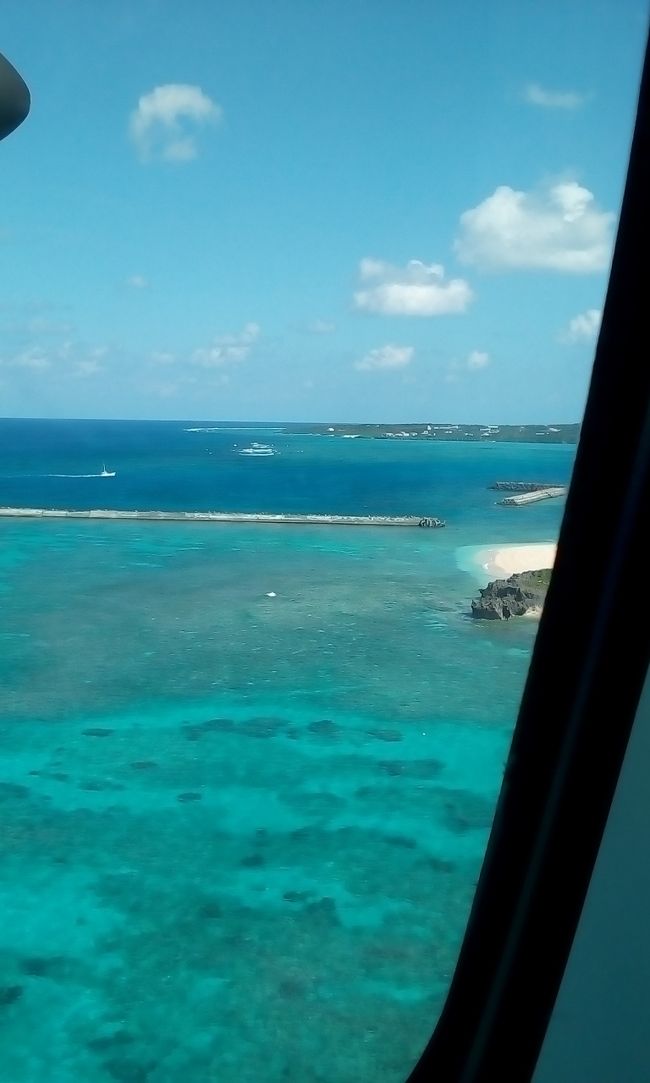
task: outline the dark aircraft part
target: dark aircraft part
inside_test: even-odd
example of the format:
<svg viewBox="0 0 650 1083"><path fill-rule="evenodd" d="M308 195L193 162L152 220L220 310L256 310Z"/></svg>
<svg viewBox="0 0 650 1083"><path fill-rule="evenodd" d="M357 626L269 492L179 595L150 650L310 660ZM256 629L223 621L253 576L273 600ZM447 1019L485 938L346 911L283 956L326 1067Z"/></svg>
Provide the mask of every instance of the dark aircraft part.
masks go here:
<svg viewBox="0 0 650 1083"><path fill-rule="evenodd" d="M650 189L650 43L649 39L616 242L585 414L554 566L486 854L462 947L444 1008L428 1046L408 1083L528 1083L533 1079L597 861L648 670L650 628L640 616L638 580L649 551L647 510L650 505L650 368L638 358L648 355L648 193ZM615 1075L599 1072L598 1079L649 1080L648 1071L635 1070L634 1049ZM617 977L592 970L583 974L584 985L615 984L606 1003L615 1004ZM566 1040L567 1075L577 1083L596 1078L571 1071L573 1051ZM576 1036L581 1004L571 1019L564 1018L566 1036ZM617 479L608 489L607 515L602 510L602 478ZM612 926L611 937L632 937L638 930ZM624 1031L625 1022L614 1015L609 1023L612 1032ZM606 909L613 915L615 905L609 898ZM640 960L648 945L638 945Z"/></svg>
<svg viewBox="0 0 650 1083"><path fill-rule="evenodd" d="M0 139L4 138L16 129L27 117L30 107L30 92L23 79L5 57L0 53Z"/></svg>

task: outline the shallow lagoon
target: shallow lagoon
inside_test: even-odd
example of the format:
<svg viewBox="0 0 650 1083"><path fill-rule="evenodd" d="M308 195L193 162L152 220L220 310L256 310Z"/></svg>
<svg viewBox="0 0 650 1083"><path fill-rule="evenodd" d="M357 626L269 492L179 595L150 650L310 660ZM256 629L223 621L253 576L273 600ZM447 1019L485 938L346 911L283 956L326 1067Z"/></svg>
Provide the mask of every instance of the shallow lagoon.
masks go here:
<svg viewBox="0 0 650 1083"><path fill-rule="evenodd" d="M465 546L554 537L561 509L556 505L498 509L461 462L475 463L481 448L454 444L458 517L445 531L78 522L2 522L0 792L3 828L0 1020L10 1083L204 1080L350 1081L357 1074L397 1083L415 1060L432 1028L450 978L479 869L535 632L534 622L489 627L471 622L467 605L478 584ZM336 441L349 464L363 441ZM495 471L515 470L512 447Z"/></svg>

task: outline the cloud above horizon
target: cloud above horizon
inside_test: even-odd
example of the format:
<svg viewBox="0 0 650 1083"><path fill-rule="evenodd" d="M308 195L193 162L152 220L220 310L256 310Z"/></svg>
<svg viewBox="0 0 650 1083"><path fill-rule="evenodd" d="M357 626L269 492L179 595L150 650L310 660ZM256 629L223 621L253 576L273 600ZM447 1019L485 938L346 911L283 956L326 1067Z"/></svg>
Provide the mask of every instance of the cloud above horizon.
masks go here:
<svg viewBox="0 0 650 1083"><path fill-rule="evenodd" d="M307 330L313 334L320 335L325 335L330 334L336 331L336 324L331 321L320 319L316 319L308 325Z"/></svg>
<svg viewBox="0 0 650 1083"><path fill-rule="evenodd" d="M410 260L405 267L398 267L381 260L363 258L359 265L359 276L364 286L354 294L354 304L357 309L382 315L430 317L446 314L464 312L473 298L473 293L467 282L462 279L446 280L443 266L439 264L426 264L419 260Z"/></svg>
<svg viewBox="0 0 650 1083"><path fill-rule="evenodd" d="M410 364L415 352L413 346L401 346L393 344L388 344L369 351L359 360L353 366L360 371L390 370L403 368Z"/></svg>
<svg viewBox="0 0 650 1083"><path fill-rule="evenodd" d="M139 274L132 274L126 278L126 284L133 289L137 290L146 289L149 285L149 281L146 276Z"/></svg>
<svg viewBox="0 0 650 1083"><path fill-rule="evenodd" d="M464 212L460 219L460 232L455 242L455 251L462 262L488 270L512 270L535 269L577 274L592 273L607 270L613 242L613 229L616 216L599 208L591 191L574 181L560 181L529 192L517 191L508 186L500 186L480 204Z"/></svg>
<svg viewBox="0 0 650 1083"><path fill-rule="evenodd" d="M141 96L129 119L129 135L139 157L142 162L154 161L185 162L192 160L198 156L197 130L207 124L217 124L222 118L224 110L197 86L186 84L163 84Z"/></svg>
<svg viewBox="0 0 650 1083"><path fill-rule="evenodd" d="M96 357L92 357L77 361L75 365L75 374L81 377L88 377L96 375L104 371L104 367Z"/></svg>
<svg viewBox="0 0 650 1083"><path fill-rule="evenodd" d="M567 110L575 110L580 108L587 102L587 95L574 91L563 91L551 90L533 82L526 85L523 92L523 98L529 104L544 108Z"/></svg>
<svg viewBox="0 0 650 1083"><path fill-rule="evenodd" d="M490 363L490 355L485 351L475 350L471 351L462 361L458 360L453 360L449 363L446 374L445 379L447 383L458 383L467 372L478 372L488 367Z"/></svg>
<svg viewBox="0 0 650 1083"><path fill-rule="evenodd" d="M0 364L6 367L12 367L30 369L34 371L43 371L52 367L52 358L48 351L39 346L29 346L5 358L0 359Z"/></svg>
<svg viewBox="0 0 650 1083"><path fill-rule="evenodd" d="M248 357L254 344L260 335L260 328L258 324L250 321L239 333L216 336L209 346L195 349L190 356L190 361L194 364L207 369L216 368L229 364L242 362Z"/></svg>
<svg viewBox="0 0 650 1083"><path fill-rule="evenodd" d="M68 338L44 346L38 343L27 345L7 356L0 358L0 367L7 369L24 369L37 374L68 377L73 376L92 376L103 372L105 368L103 361L109 352L106 346L89 347L79 341Z"/></svg>
<svg viewBox="0 0 650 1083"><path fill-rule="evenodd" d="M470 371L476 371L488 367L490 360L489 354L487 352L476 350L471 351L466 359L465 366Z"/></svg>
<svg viewBox="0 0 650 1083"><path fill-rule="evenodd" d="M591 342L595 340L599 332L602 316L602 309L591 308L577 315L570 320L567 327L561 336L562 340L570 343L585 342Z"/></svg>

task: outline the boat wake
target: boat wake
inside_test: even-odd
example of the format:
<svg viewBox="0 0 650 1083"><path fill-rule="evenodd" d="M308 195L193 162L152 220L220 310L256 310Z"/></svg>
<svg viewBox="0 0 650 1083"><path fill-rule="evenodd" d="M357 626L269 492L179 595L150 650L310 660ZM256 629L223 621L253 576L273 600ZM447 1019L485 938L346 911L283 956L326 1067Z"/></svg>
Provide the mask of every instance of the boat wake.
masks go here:
<svg viewBox="0 0 650 1083"><path fill-rule="evenodd" d="M231 425L207 426L196 426L182 429L184 432L195 433L217 433L260 432L260 424L240 425ZM272 427L265 424L264 431L271 433L279 433L282 431L281 427Z"/></svg>
<svg viewBox="0 0 650 1083"><path fill-rule="evenodd" d="M113 472L107 472L93 473L78 473L74 474L70 473L47 473L28 475L36 478L43 477L71 479L86 478L99 478L116 476ZM19 477L23 475L15 475Z"/></svg>

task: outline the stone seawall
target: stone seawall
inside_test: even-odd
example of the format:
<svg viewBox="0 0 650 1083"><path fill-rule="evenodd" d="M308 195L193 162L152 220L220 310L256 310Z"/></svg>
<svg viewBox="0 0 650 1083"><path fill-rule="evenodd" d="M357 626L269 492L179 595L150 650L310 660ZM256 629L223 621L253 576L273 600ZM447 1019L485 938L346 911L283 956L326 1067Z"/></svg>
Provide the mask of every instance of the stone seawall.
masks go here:
<svg viewBox="0 0 650 1083"><path fill-rule="evenodd" d="M0 517L11 518L129 520L154 521L289 524L321 525L386 526L437 528L445 526L445 521L434 517L400 516L367 516L312 514L280 514L268 513L210 512L98 509L84 510L0 507Z"/></svg>
<svg viewBox="0 0 650 1083"><path fill-rule="evenodd" d="M518 506L530 504L542 500L560 497L565 495L567 491L566 487L557 486L549 488L526 492L507 497L498 502L502 505L509 506Z"/></svg>

